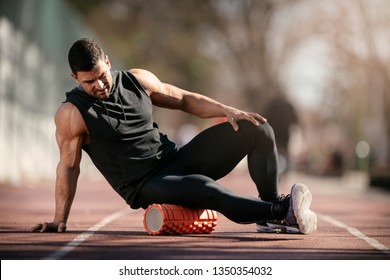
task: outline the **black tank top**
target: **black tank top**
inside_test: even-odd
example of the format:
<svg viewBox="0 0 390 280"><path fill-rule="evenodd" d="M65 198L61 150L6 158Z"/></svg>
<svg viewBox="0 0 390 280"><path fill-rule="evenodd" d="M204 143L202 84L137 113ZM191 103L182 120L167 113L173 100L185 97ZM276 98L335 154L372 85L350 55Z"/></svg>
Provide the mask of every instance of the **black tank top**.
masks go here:
<svg viewBox="0 0 390 280"><path fill-rule="evenodd" d="M134 209L139 208L135 198L140 187L150 176L171 159L177 150L177 146L159 131L157 124L152 119L152 103L150 98L133 75L127 71L112 71L113 85L110 95L107 99L101 100L90 96L78 87L66 93L67 98L65 102L70 102L78 108L87 126L90 137L90 143L81 147L89 156L97 168L103 175L118 194Z"/></svg>

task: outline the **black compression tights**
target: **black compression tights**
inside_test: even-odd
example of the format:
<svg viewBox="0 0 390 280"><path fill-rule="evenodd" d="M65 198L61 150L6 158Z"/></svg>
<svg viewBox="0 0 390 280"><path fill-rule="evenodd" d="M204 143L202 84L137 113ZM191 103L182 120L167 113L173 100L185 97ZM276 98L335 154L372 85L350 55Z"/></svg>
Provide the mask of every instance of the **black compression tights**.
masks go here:
<svg viewBox="0 0 390 280"><path fill-rule="evenodd" d="M153 203L162 203L175 204L191 208L216 210L231 220L240 223L249 223L273 218L271 211L271 203L267 202L277 197L277 154L273 130L268 123L256 126L247 121L239 121L239 131L235 132L229 123L223 123L209 128L202 132L191 141L180 149L173 163L146 182L141 189L138 197L140 205L144 208ZM257 188L261 199L237 195L215 181L230 173L234 167L247 155L249 173Z"/></svg>

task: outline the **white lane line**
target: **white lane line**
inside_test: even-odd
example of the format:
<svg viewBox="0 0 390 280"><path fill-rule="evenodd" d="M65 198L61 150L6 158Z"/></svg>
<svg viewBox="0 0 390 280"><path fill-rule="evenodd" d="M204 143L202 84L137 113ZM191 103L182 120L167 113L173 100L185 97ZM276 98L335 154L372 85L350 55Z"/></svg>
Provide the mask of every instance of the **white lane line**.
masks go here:
<svg viewBox="0 0 390 280"><path fill-rule="evenodd" d="M121 210L114 213L106 217L96 224L87 230L77 236L71 241L58 250L54 252L45 258L43 259L46 260L57 260L61 258L73 250L82 243L95 233L98 230L111 222L116 219L124 215L129 213L129 209L127 208L122 210Z"/></svg>
<svg viewBox="0 0 390 280"><path fill-rule="evenodd" d="M356 237L365 241L372 247L384 253L385 254L390 254L390 249L375 239L369 237L364 234L357 229L349 226L335 219L330 216L316 213L318 214L316 215L321 219L330 223L338 227L346 230Z"/></svg>

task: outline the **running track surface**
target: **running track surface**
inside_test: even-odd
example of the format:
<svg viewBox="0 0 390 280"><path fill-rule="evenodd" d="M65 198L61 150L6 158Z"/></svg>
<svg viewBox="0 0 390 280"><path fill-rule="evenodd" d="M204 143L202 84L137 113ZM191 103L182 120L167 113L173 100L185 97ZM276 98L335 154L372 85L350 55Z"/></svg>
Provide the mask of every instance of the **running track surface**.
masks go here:
<svg viewBox="0 0 390 280"><path fill-rule="evenodd" d="M266 234L256 233L254 224L246 225L235 224L219 214L216 230L210 234L199 234L164 236L149 236L143 228L143 209L131 210L100 176L94 180L81 178L68 223L68 230L64 233L29 233L28 229L39 222L52 220L54 212L54 188L51 182L16 187L0 186L0 255L2 260L60 260L64 259L83 260L120 260L137 259L141 260L164 259L169 260L180 259L187 260L226 259L309 260L390 260L390 193L366 187L362 174L350 174L342 178L321 178L295 173L281 179L281 193L288 193L291 185L295 182L301 182L307 184L313 195L312 210L318 214L318 230L310 235L292 234ZM247 173L238 171L219 181L239 194L256 196L255 188Z"/></svg>

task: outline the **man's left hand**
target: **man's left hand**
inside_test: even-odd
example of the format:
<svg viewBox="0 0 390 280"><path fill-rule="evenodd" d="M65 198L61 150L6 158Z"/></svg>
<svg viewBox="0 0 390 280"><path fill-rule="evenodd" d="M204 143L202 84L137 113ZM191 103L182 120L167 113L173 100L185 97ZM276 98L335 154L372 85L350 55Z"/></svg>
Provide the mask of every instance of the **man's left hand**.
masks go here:
<svg viewBox="0 0 390 280"><path fill-rule="evenodd" d="M267 119L256 113L242 111L228 106L225 113L228 121L232 126L235 131L239 131L239 127L237 123L240 120L246 120L251 122L255 125L257 126L259 125L267 122Z"/></svg>

